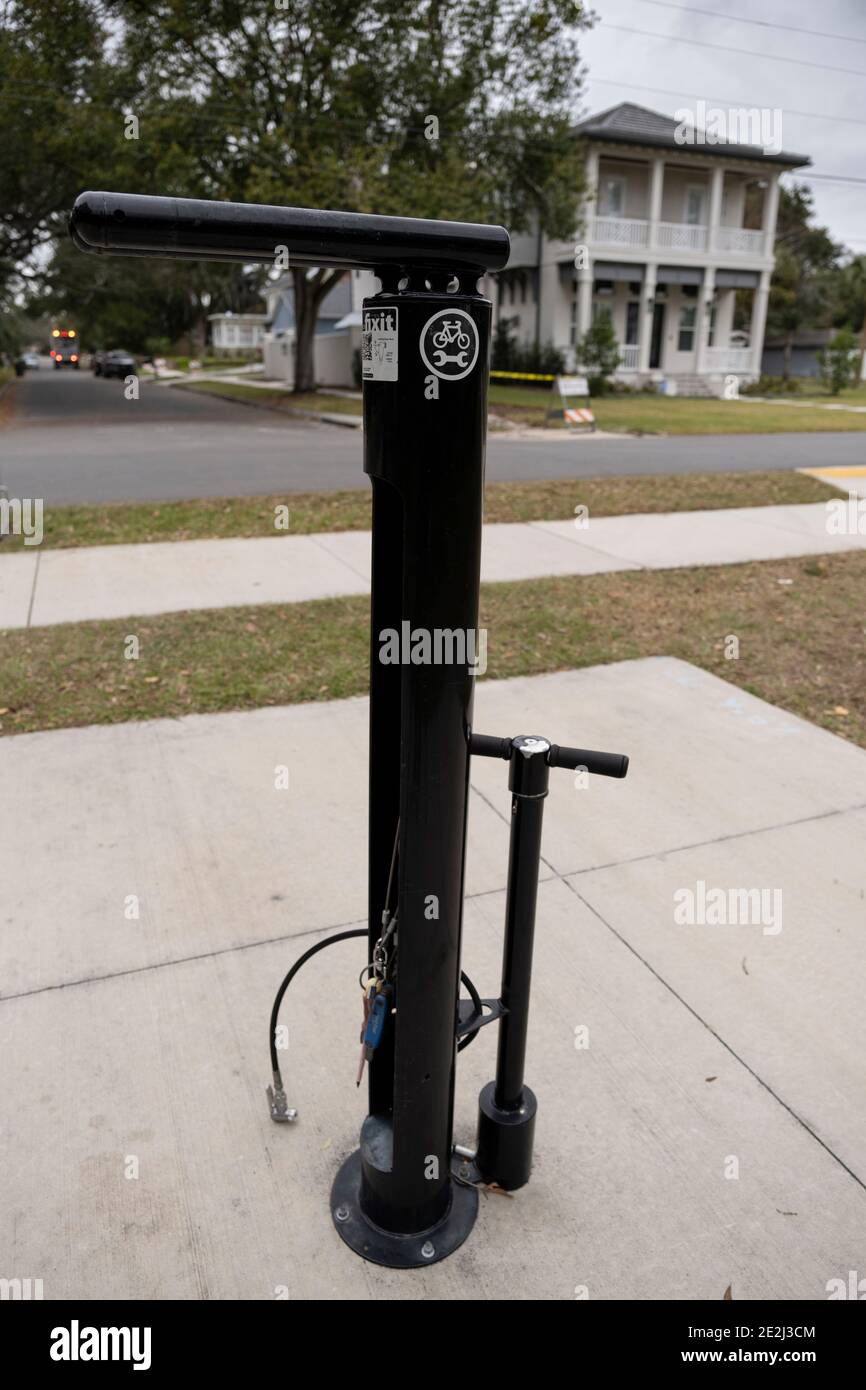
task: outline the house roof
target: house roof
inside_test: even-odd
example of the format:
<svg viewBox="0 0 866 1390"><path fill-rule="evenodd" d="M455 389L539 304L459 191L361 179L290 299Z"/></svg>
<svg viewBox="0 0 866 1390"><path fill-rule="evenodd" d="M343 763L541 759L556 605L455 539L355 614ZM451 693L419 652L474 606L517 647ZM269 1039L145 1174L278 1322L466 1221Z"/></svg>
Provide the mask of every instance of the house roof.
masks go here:
<svg viewBox="0 0 866 1390"><path fill-rule="evenodd" d="M708 156L745 159L789 167L799 167L812 163L808 156L784 152L767 152L763 147L739 142L715 143L696 126L688 127L694 138L682 141L683 124L668 116L633 103L624 102L610 108L579 123L574 129L574 133L591 140L684 151L695 151Z"/></svg>

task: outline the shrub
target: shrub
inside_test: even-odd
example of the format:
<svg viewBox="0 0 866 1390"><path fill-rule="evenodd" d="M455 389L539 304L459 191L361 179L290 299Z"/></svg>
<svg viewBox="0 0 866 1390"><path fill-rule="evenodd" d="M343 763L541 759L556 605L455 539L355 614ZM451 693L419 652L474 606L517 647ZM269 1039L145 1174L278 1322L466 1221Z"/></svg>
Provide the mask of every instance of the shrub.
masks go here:
<svg viewBox="0 0 866 1390"><path fill-rule="evenodd" d="M821 382L832 395L838 395L843 388L854 384L859 363L858 341L850 328L842 328L837 332L824 349L820 350L817 354Z"/></svg>
<svg viewBox="0 0 866 1390"><path fill-rule="evenodd" d="M493 337L491 361L492 370L525 372L536 374L559 375L565 371L565 361L563 353L549 342L540 346L534 343L524 344L518 342L513 332L513 320L502 318L496 324Z"/></svg>
<svg viewBox="0 0 866 1390"><path fill-rule="evenodd" d="M608 379L615 371L619 365L621 352L609 313L600 315L588 330L581 341L578 350L579 363L587 376L591 395L602 395L608 390Z"/></svg>

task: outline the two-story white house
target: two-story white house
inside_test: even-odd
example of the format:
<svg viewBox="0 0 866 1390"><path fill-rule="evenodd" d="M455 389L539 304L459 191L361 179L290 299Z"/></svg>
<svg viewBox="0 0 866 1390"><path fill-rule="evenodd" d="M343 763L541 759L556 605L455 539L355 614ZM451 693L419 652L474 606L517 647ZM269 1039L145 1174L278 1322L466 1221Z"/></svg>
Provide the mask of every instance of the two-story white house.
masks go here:
<svg viewBox="0 0 866 1390"><path fill-rule="evenodd" d="M809 158L745 144L713 142L704 132L634 104L624 103L580 123L574 131L586 144L588 194L581 231L573 242L553 241L535 232L514 237L508 267L496 277L496 317L511 319L520 341L551 342L565 352L569 367L579 367L579 343L596 316L609 313L622 352L618 378L636 385L665 378L686 394L719 394L728 374L750 381L760 374L781 172L809 164ZM734 331L736 292L747 291L747 324Z"/></svg>

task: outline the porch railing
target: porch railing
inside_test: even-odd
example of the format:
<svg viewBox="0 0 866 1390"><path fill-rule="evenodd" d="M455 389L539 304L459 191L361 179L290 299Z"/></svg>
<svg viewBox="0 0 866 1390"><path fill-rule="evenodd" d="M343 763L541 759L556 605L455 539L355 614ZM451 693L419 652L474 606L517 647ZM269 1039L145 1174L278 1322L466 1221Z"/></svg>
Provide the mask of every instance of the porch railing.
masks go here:
<svg viewBox="0 0 866 1390"><path fill-rule="evenodd" d="M706 370L714 372L721 372L740 373L752 371L752 349L747 347L707 347L705 357Z"/></svg>
<svg viewBox="0 0 866 1390"><path fill-rule="evenodd" d="M721 226L716 229L715 240L717 249L728 252L758 256L763 254L764 250L765 235L764 231L733 227Z"/></svg>
<svg viewBox="0 0 866 1390"><path fill-rule="evenodd" d="M658 243L660 247L676 250L686 250L701 251L706 248L707 240L707 227L703 225L694 225L681 223L659 222L658 227Z"/></svg>
<svg viewBox="0 0 866 1390"><path fill-rule="evenodd" d="M597 216L594 221L594 238L596 242L627 247L645 247L648 243L649 222L638 219Z"/></svg>

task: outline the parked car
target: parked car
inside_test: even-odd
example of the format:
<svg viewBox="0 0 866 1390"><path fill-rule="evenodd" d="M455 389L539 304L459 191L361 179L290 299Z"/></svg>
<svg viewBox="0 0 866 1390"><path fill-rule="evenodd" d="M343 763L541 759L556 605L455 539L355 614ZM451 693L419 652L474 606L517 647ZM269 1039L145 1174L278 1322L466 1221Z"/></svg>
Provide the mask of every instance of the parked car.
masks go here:
<svg viewBox="0 0 866 1390"><path fill-rule="evenodd" d="M131 354L124 350L117 349L101 354L101 362L97 374L106 377L116 377L123 378L136 372L136 363Z"/></svg>
<svg viewBox="0 0 866 1390"><path fill-rule="evenodd" d="M28 369L35 370L40 369L41 361L39 354L34 352L28 352L23 355L24 366Z"/></svg>

